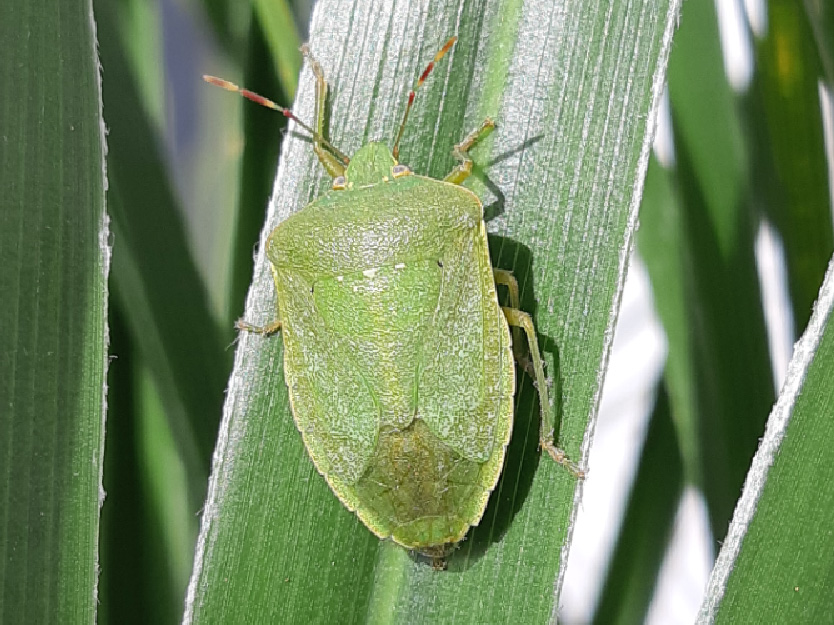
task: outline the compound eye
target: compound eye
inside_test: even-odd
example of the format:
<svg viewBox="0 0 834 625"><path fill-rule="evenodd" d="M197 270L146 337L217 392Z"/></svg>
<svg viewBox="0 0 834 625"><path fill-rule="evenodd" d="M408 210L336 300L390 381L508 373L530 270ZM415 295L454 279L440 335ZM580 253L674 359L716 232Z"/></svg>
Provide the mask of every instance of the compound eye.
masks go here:
<svg viewBox="0 0 834 625"><path fill-rule="evenodd" d="M332 188L334 190L342 190L346 189L346 180L344 176L338 176L333 179Z"/></svg>
<svg viewBox="0 0 834 625"><path fill-rule="evenodd" d="M399 164L392 167L391 172L393 178L397 178L409 175L413 172L405 165Z"/></svg>

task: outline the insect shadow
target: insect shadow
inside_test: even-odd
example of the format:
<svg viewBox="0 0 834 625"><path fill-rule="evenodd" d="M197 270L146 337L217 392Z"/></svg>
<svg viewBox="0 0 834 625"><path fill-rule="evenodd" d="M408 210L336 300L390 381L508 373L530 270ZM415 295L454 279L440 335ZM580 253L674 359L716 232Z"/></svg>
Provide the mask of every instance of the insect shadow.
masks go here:
<svg viewBox="0 0 834 625"><path fill-rule="evenodd" d="M485 172L495 165L511 158L516 155L522 155L526 149L530 148L543 138L541 134L529 138L517 146L513 148L495 156L492 160L487 163L481 164L475 163L473 170L473 175L479 179L496 198L484 207L484 220L488 222L504 213L505 205L505 197L499 186L488 177Z"/></svg>
<svg viewBox="0 0 834 625"><path fill-rule="evenodd" d="M516 388L513 429L500 479L490 496L484 515L479 524L471 529L459 547L449 558L448 569L454 571L466 570L484 555L492 544L500 541L528 496L539 463L551 461L539 451L540 408L537 389L525 371L516 363ZM490 251L494 268L511 270L519 281L521 309L536 319L536 308L532 275L532 254L529 248L506 237L489 235ZM559 355L556 343L548 337L540 335L539 340L548 375L554 381L549 390L556 413L557 428L561 419L562 407L561 379L559 372ZM507 304L507 294L499 290L499 302Z"/></svg>

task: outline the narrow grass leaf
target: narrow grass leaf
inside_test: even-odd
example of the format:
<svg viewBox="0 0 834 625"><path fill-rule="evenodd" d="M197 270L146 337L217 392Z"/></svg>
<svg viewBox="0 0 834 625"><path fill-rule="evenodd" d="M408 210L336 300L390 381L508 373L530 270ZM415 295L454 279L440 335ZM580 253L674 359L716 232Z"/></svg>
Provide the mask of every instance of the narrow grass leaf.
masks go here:
<svg viewBox="0 0 834 625"><path fill-rule="evenodd" d="M411 85L428 60L453 33L460 38L454 51L437 68L420 92L402 144L401 159L417 172L440 178L453 167L452 146L490 115L498 129L472 153L479 168L469 184L485 202L494 264L514 271L522 286L522 308L533 312L551 373L561 422L559 442L577 460L587 448L586 427L595 415L633 232L664 68L678 9L678 3L584 2L441 1L410 4L335 1L318 3L311 30L310 45L332 85L328 136L348 155L372 138L392 142ZM514 434L504 472L481 523L449 560L449 571L439 573L390 542L379 542L336 499L311 464L292 421L283 379L281 339L244 336L238 349L186 609L185 622L223 621L233 616L251 622L316 622L337 616L344 622L543 622L553 618L578 482L570 474L537 453L538 406L531 381L519 377ZM293 130L285 143L264 238L278 222L307 204L329 185L302 132ZM275 317L274 295L262 249L247 307L247 319L256 324ZM313 93L309 70L303 71L295 112L304 120L313 120Z"/></svg>
<svg viewBox="0 0 834 625"><path fill-rule="evenodd" d="M777 623L828 623L834 610L834 567L834 535L831 531L831 519L834 514L834 491L828 487L834 480L834 457L830 452L834 435L833 405L831 390L834 385L834 327L831 320L834 303L834 265L832 261L814 308L814 313L803 336L796 346L783 389L769 418L766 432L750 470L729 531L713 571L699 619L700 623L772 622Z"/></svg>
<svg viewBox="0 0 834 625"><path fill-rule="evenodd" d="M101 113L100 73L91 3L86 0L9 0L0 4L0 223L0 455L0 623L87 623L95 621L97 584L107 357L107 279L110 257L108 222L105 212L104 128Z"/></svg>

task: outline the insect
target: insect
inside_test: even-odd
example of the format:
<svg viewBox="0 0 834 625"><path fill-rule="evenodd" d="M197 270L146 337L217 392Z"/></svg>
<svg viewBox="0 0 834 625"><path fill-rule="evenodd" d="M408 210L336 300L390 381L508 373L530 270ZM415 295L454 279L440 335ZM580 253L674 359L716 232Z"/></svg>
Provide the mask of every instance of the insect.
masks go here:
<svg viewBox="0 0 834 625"><path fill-rule="evenodd" d="M259 95L215 77L204 79L282 113L310 133L316 155L333 180L332 189L274 228L265 245L276 288L278 320L263 328L238 321L239 330L268 334L281 330L284 343L284 369L294 418L312 460L335 494L373 533L442 562L471 526L478 524L501 472L512 428L515 385L514 351L535 377L541 409L540 445L552 458L580 478L585 474L553 444L555 425L548 398L548 388L532 318L519 309L518 283L511 273L491 267L481 201L461 184L472 172L471 147L495 126L489 118L453 148L458 163L442 181L418 175L399 162L399 146L416 92L457 39L452 37L422 72L411 92L393 147L370 141L349 158L323 137L327 86L322 69L305 46L301 48L316 79L316 127L302 123L292 112ZM499 306L496 284L507 286L510 306ZM529 356L522 351L520 332L526 333Z"/></svg>

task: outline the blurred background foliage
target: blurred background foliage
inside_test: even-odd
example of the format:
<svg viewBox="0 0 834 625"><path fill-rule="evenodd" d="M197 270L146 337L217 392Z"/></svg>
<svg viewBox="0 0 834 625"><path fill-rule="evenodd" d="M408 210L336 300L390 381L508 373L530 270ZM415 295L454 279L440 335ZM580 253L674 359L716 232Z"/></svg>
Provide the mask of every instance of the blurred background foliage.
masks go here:
<svg viewBox="0 0 834 625"><path fill-rule="evenodd" d="M636 250L646 266L669 351L661 379L635 382L655 387L656 405L649 419L628 501L604 572L584 600L595 604L584 611L597 623L644 623L658 587L683 491L693 487L702 495L711 536L706 558L715 557L724 539L776 397L804 412L793 444L779 459L788 466L768 483L768 515L741 564L756 572L734 580L718 618L730 622L805 622L813 615L834 615L834 575L820 561L834 562L834 544L823 520L834 517L832 453L832 410L827 394L834 365L824 305L818 311L820 344L795 363L797 386L782 390L789 349L807 326L834 248L830 186L830 90L834 76L834 12L823 0L751 2L737 4L735 31L712 0L689 0L684 3L669 62L660 136L646 175ZM181 620L226 386L232 366L235 319L241 316L285 127L284 117L202 87L201 73L218 73L286 105L292 104L301 63L297 48L306 38L312 2L199 0L95 0L93 6L102 72L103 117L107 127L107 204L114 244L110 277L110 344L104 484L107 497L101 513L98 621L104 623L169 623ZM34 586L11 568L0 568L0 614L6 616L23 594L37 602ZM8 514L2 545L12 550L15 524L28 521ZM22 413L10 410L2 425L10 442ZM14 470L7 469L4 507L12 511ZM10 111L21 90L11 90L3 77L3 103ZM20 18L21 2L9 2L0 23ZM3 37L4 67L12 67L9 38ZM3 378L12 379L15 364L4 360ZM770 241L771 265L764 260L763 241ZM23 343L10 342L6 354L24 349ZM10 178L4 146L4 190ZM718 604L725 591L709 587ZM604 477L605 469L591 464L590 471ZM19 242L3 238L6 251Z"/></svg>

